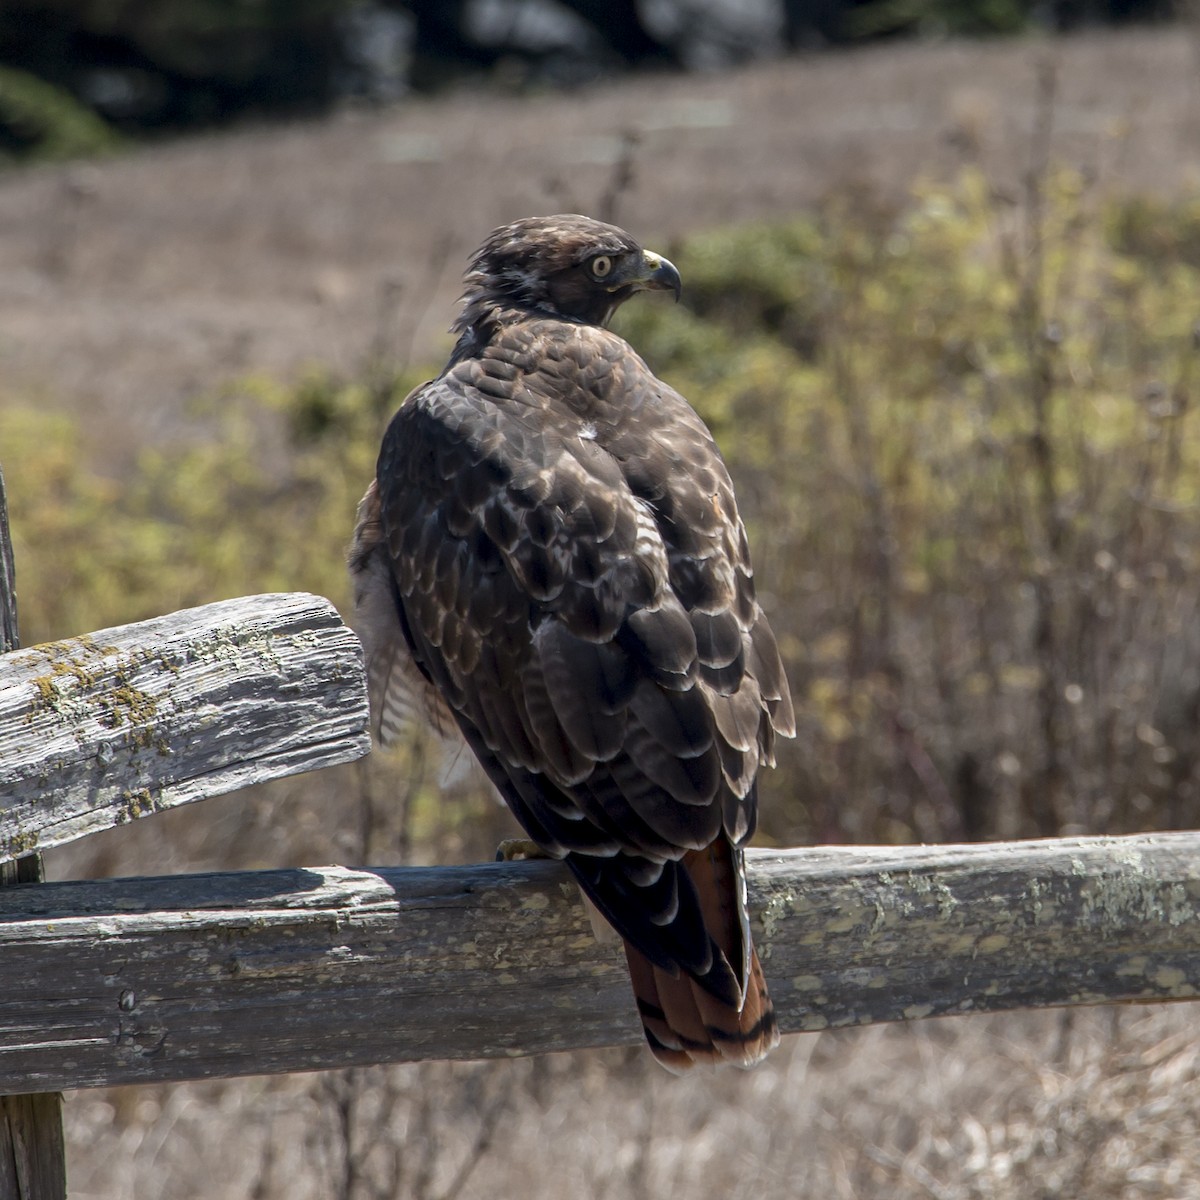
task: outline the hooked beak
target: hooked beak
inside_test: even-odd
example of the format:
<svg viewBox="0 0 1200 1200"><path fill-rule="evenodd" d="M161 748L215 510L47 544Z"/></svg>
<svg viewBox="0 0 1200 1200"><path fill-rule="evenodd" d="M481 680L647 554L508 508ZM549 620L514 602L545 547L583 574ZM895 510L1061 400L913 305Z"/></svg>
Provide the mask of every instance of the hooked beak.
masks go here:
<svg viewBox="0 0 1200 1200"><path fill-rule="evenodd" d="M642 251L640 268L629 282L639 290L656 290L671 291L677 303L680 299L682 284L678 270L669 260L651 251Z"/></svg>

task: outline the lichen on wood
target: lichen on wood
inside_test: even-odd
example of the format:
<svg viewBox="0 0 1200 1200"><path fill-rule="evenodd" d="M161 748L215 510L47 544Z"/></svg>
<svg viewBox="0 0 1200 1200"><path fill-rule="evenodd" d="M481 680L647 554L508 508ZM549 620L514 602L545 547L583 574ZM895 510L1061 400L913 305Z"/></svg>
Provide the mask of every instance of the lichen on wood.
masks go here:
<svg viewBox="0 0 1200 1200"><path fill-rule="evenodd" d="M258 781L358 758L368 749L366 697L359 644L327 600L302 593L241 598L0 656L0 860L66 842L90 832Z"/></svg>
<svg viewBox="0 0 1200 1200"><path fill-rule="evenodd" d="M463 867L357 870L337 867L53 884L0 893L0 951L9 982L0 997L0 1089L76 1087L301 1070L389 1061L497 1057L590 1046L635 1044L641 1037L620 949L596 943L574 885L558 863L528 862ZM1049 1005L1192 999L1200 995L1200 833L920 848L916 847L824 847L748 854L750 903L757 943L784 1032Z"/></svg>

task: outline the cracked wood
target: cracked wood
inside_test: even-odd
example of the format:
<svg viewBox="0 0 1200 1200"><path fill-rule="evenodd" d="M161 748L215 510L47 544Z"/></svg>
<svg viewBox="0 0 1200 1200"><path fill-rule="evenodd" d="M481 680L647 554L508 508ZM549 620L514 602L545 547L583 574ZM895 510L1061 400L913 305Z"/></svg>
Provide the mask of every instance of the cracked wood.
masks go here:
<svg viewBox="0 0 1200 1200"><path fill-rule="evenodd" d="M554 863L535 862L445 868L354 870L340 867L46 884L0 891L0 950L7 980L0 999L0 1090L22 1091L280 1072L389 1061L483 1058L639 1042L640 1034L619 949L596 944L566 870ZM1109 1001L1189 999L1200 995L1200 834L930 847L837 847L749 853L749 876L755 935L785 1032L950 1014Z"/></svg>
<svg viewBox="0 0 1200 1200"><path fill-rule="evenodd" d="M158 811L270 779L356 759L369 750L367 703L359 642L326 599L301 593L242 597L0 656L0 862Z"/></svg>

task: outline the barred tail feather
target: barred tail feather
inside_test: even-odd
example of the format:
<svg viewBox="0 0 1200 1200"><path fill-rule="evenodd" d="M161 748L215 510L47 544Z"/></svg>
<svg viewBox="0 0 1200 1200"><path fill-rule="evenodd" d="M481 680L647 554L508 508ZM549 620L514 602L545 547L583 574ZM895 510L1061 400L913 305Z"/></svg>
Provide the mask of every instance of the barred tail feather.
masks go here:
<svg viewBox="0 0 1200 1200"><path fill-rule="evenodd" d="M659 1063L675 1074L683 1074L698 1066L711 1068L722 1063L748 1069L756 1065L778 1044L781 1037L756 951L752 951L748 986L741 1010L712 996L694 979L684 974L674 976L653 964L626 942L625 949L637 1006L649 1047Z"/></svg>
<svg viewBox="0 0 1200 1200"><path fill-rule="evenodd" d="M660 1063L677 1074L699 1065L727 1064L748 1068L758 1063L779 1043L780 1035L758 956L752 945L745 909L745 886L741 852L722 835L704 849L685 853L681 863L695 886L714 957L713 967L702 977L656 965L626 940L625 949L637 1005L649 1046Z"/></svg>

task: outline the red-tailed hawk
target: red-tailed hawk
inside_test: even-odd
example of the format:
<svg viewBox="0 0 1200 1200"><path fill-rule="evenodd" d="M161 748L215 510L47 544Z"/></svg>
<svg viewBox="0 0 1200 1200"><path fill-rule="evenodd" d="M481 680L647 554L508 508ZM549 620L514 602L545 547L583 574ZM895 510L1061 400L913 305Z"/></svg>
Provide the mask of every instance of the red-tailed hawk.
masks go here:
<svg viewBox="0 0 1200 1200"><path fill-rule="evenodd" d="M491 233L469 264L456 346L442 374L410 394L386 430L375 480L360 505L351 564L378 725L385 738L420 709L444 738L458 730L533 842L570 868L586 896L623 938L637 1005L652 1053L673 1071L714 1060L753 1066L779 1041L777 1025L748 926L742 848L756 826L756 773L772 756L774 735L794 733L793 712L775 640L755 596L748 544L725 465L704 422L606 323L618 306L642 289L680 292L679 272L619 229L576 214L518 220Z"/></svg>

